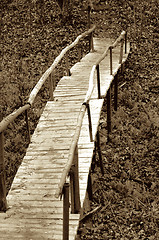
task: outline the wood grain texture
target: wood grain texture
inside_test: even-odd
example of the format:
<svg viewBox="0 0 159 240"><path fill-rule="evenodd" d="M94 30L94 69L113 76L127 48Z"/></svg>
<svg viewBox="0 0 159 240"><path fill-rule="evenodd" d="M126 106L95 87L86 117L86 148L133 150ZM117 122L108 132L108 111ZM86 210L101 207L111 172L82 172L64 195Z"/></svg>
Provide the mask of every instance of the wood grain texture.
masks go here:
<svg viewBox="0 0 159 240"><path fill-rule="evenodd" d="M31 139L31 142L27 150L26 154L13 182L11 189L7 197L8 209L7 213L0 213L0 240L8 239L25 240L50 240L58 240L62 239L62 223L63 215L62 208L63 204L62 200L55 198L55 193L57 189L63 170L67 163L72 139L74 135L81 106L83 102L86 98L86 94L88 89L91 70L93 66L112 42L112 40L95 38L94 43L95 51L88 54L71 68L71 76L62 78L56 88L54 94L54 101L48 101L42 114L36 129ZM83 208L86 192L89 172L93 155L94 146L94 142L90 142L87 113L85 111L78 143L79 169L80 197L82 209ZM104 97L106 95L114 75L120 66L119 59L120 49L113 49L113 76L110 76L109 61L108 57L102 60L100 64L101 93ZM92 95L88 93L87 97L91 97L90 104L90 108L92 123L93 140L95 140L99 122L100 115L103 104L103 99L97 99L98 93L97 94L96 73L92 76L93 82L90 84L94 87ZM69 228L70 239L75 239L79 223L80 214L70 214L70 230ZM126 61L127 55L123 54L123 61ZM33 93L31 97L31 103L35 95Z"/></svg>

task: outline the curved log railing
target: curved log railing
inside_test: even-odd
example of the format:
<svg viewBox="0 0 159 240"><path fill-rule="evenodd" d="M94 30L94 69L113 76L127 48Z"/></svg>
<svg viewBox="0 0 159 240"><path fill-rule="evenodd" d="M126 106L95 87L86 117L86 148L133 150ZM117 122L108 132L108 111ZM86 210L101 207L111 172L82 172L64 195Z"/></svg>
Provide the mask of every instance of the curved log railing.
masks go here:
<svg viewBox="0 0 159 240"><path fill-rule="evenodd" d="M51 76L50 81L50 89L53 91L50 91L50 99L53 100L53 92L55 84L52 80L52 73L61 60L64 56L66 53L67 58L68 58L67 53L71 49L76 46L77 46L80 41L81 40L88 36L90 36L89 41L89 49L92 50L93 48L93 43L92 45L93 39L93 33L96 27L95 25L87 31L77 37L74 42L73 42L61 51L60 55L56 57L53 63L46 71L42 76L31 92L27 103L23 106L13 112L6 117L2 120L0 118L0 171L0 211L6 211L7 207L6 200L5 179L4 162L4 153L3 155L4 149L4 132L7 128L9 124L13 122L18 116L25 112L26 118L26 123L28 132L29 140L30 143L30 133L28 119L28 110L32 105L33 104L38 93L47 79ZM69 72L69 69L67 69L67 72ZM68 60L69 59L65 60L68 62Z"/></svg>
<svg viewBox="0 0 159 240"><path fill-rule="evenodd" d="M80 203L79 185L78 166L78 142L82 125L83 119L87 108L89 127L90 142L93 142L92 131L91 119L89 103L94 87L94 80L96 70L97 72L97 80L98 98L101 99L100 88L100 80L99 65L105 58L110 51L110 75L112 75L112 81L117 73L115 70L113 73L112 58L112 49L116 47L120 42L121 44L120 48L119 65L118 70L121 66L122 71L123 57L123 47L125 41L125 55L127 52L127 34L124 30L113 44L107 48L100 58L98 59L96 63L92 68L89 80L89 87L84 101L81 107L77 122L75 133L73 137L72 142L70 149L67 163L64 169L57 189L55 195L56 199L63 196L64 205L65 207L63 210L63 239L69 239L68 232L68 224L66 224L69 218L69 195L68 193L70 184L71 188L71 213L79 213L81 208ZM110 86L107 93L107 117L108 133L108 137L111 130L111 98L111 86ZM115 103L114 109L117 110L117 92L116 90L117 86L115 81L115 89L114 93ZM104 174L104 168L101 162L101 170ZM70 176L70 180L69 182L68 176ZM66 203L68 203L66 208ZM99 138L99 135L96 137Z"/></svg>
<svg viewBox="0 0 159 240"><path fill-rule="evenodd" d="M112 45L108 47L102 55L93 66L90 74L89 83L89 87L79 113L76 129L73 137L71 146L69 152L68 160L66 165L64 169L55 195L56 198L63 196L63 239L69 239L69 230L68 232L69 224L69 186L71 186L71 213L79 213L81 208L80 203L79 183L78 168L78 142L82 125L83 119L87 109L88 116L89 128L90 142L93 142L91 116L89 102L95 86L94 81L96 70L97 72L97 80L98 98L101 99L100 86L100 72L99 66L102 60L110 53L110 75L112 75L112 80L115 79L117 72L113 72L112 55L112 50L116 47L118 43L121 43L119 61L119 67L122 71L123 57L124 43L125 41L125 54L127 51L127 35L124 30L117 39ZM90 50L94 49L93 48L93 41L92 34L95 29L95 25L93 27L84 33L78 36L74 42L65 48L55 60L51 66L42 76L32 91L30 95L27 103L22 107L12 113L5 118L0 122L0 193L0 211L6 211L7 206L6 202L5 187L4 160L3 147L4 149L3 137L3 133L6 129L8 125L16 119L16 117L25 112L27 116L27 112L32 105L39 91L47 79L51 74L63 57L70 49L74 47L78 44L80 40L89 35L90 35ZM111 99L110 100L111 92L111 85L107 92L107 115L108 135L111 130L111 109L110 105ZM115 81L115 95L117 95L117 84ZM116 100L115 101L115 109L117 109L117 96L115 96ZM52 81L50 81L50 88L53 89ZM26 118L27 122L28 120L26 116ZM69 180L68 175L70 178Z"/></svg>
<svg viewBox="0 0 159 240"><path fill-rule="evenodd" d="M115 48L119 42L123 40L126 33L124 30L119 37L114 43L113 45L109 46L103 54L97 61L95 65L93 65L90 76L89 81L89 87L83 104L82 104L78 119L77 124L76 130L74 136L72 140L72 144L71 146L67 165L64 170L62 175L61 180L55 195L58 198L62 193L63 186L65 182L65 180L68 174L73 163L73 157L74 153L79 137L83 119L86 109L92 94L94 87L94 83L93 85L94 80L95 72L98 68L101 61L108 55L109 51L111 48ZM122 64L121 60L121 56L120 55L119 63ZM99 92L98 94L98 98L100 98L101 96L99 97ZM97 83L99 80L101 79L97 79ZM101 89L98 89L98 93L100 90ZM112 63L112 59L110 62ZM114 76L116 74L115 72ZM98 74L97 75L98 77Z"/></svg>

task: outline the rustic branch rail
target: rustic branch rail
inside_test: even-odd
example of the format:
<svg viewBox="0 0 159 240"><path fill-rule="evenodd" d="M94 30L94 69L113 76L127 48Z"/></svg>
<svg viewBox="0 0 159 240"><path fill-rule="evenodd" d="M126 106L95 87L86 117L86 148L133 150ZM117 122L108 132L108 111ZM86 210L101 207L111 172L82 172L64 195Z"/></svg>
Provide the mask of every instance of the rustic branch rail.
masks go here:
<svg viewBox="0 0 159 240"><path fill-rule="evenodd" d="M92 28L80 35L75 39L75 41L64 49L62 51L58 57L57 56L53 63L50 67L42 76L32 91L28 100L28 101L32 106L32 102L33 103L36 96L39 91L44 83L51 73L55 68L67 52L78 44L81 39L87 36L93 32L95 30L96 26L93 26Z"/></svg>
<svg viewBox="0 0 159 240"><path fill-rule="evenodd" d="M104 175L104 168L101 155L100 148L100 142L98 128L98 123L97 126L97 134L93 140L92 128L91 115L90 113L91 97L95 87L97 81L97 87L98 97L95 96L96 100L102 98L100 86L100 63L104 60L106 56L110 53L110 76L109 84L106 88L107 93L105 93L107 98L107 114L108 136L111 131L111 84L113 80L114 84L114 93L117 95L117 74L118 70L113 70L114 65L112 59L113 54L113 50L120 42L120 49L118 67L122 69L123 62L123 52L125 47L125 53L127 52L127 44L126 33L124 30L114 43L108 47L102 55L96 62L92 67L89 79L89 85L84 101L81 106L74 135L72 141L68 157L67 162L64 169L57 189L55 193L56 198L63 196L63 239L69 239L69 209L70 205L69 200L69 192L70 190L71 213L80 213L82 200L80 201L79 174L79 168L78 164L79 160L78 153L78 142L82 126L84 116L87 110L88 116L88 124L89 128L90 142L96 141L96 146L98 151L101 171ZM57 57L51 66L42 76L32 91L29 97L27 104L12 113L0 122L0 151L0 171L0 177L3 176L0 179L0 192L4 192L2 197L0 194L0 211L6 211L6 200L5 191L1 191L1 190L5 190L5 185L3 173L4 173L4 169L3 165L4 159L3 154L1 154L3 150L3 131L7 128L8 124L12 122L18 116L25 111L27 119L27 111L32 105L39 91L49 76L50 78L51 100L53 100L53 96L52 93L54 89L54 83L52 80L53 76L53 72L57 65L65 55L67 56L68 51L79 43L80 39L86 36L90 35L90 50L93 50L93 42L92 33L96 27L94 26L89 30L76 38L76 40L69 46L62 50L61 54ZM88 179L89 195L92 196L91 180L91 176L89 174ZM117 96L114 96L115 110L117 110ZM70 74L68 63L68 58L66 56L67 70L67 74ZM29 126L26 118L28 132L29 134ZM126 45L124 47L124 40ZM94 78L97 77L97 80Z"/></svg>
<svg viewBox="0 0 159 240"><path fill-rule="evenodd" d="M0 132L3 132L11 122L12 122L21 114L26 110L30 108L30 107L33 103L38 93L45 82L49 76L53 71L56 67L67 52L78 44L80 40L84 38L90 34L95 30L96 26L94 25L92 28L80 35L75 39L75 41L61 51L60 55L56 57L53 63L46 71L42 76L31 92L28 100L27 104L15 111L3 119L0 123Z"/></svg>
<svg viewBox="0 0 159 240"><path fill-rule="evenodd" d="M55 195L56 198L63 196L64 202L66 198L65 193L65 189L66 179L69 174L70 176L70 185L76 186L74 190L71 187L71 205L72 213L79 213L80 209L80 205L79 184L79 180L75 183L71 182L74 181L71 176L73 169L72 165L75 165L75 157L77 162L76 171L72 174L78 175L78 159L74 156L78 154L78 142L82 125L82 122L87 108L88 114L90 141L92 141L91 119L89 117L90 113L89 103L94 87L94 83L95 71L97 71L97 80L98 98L101 99L100 88L100 76L99 65L101 61L105 59L110 50L110 75L113 75L113 80L116 76L117 72L113 73L112 58L112 54L113 54L112 50L117 46L120 41L121 43L119 61L119 67L122 67L123 55L123 51L124 39L125 41L125 54L127 51L127 36L125 31L123 31L114 43L114 44L108 47L103 54L97 61L95 65L93 65L90 75L89 82L89 87L84 101L81 107L74 136L73 137L70 149L67 163L64 169L57 189ZM108 137L111 130L111 87L110 85L107 94L107 117L108 133ZM69 238L68 231L68 226L63 227L63 240L65 235ZM104 169L102 159L100 155L100 162L102 174L104 173ZM117 94L117 77L115 80L115 86L114 93ZM117 111L117 96L115 96L115 105L114 107ZM97 134L98 148L100 148L99 143L99 134ZM76 202L78 202L78 208L75 209L72 205L75 206ZM67 204L67 214L69 215L69 204ZM63 220L63 226L67 225L64 218ZM68 220L70 216L64 217ZM76 175L76 179L79 177ZM78 194L75 193L77 190ZM100 149L97 150L100 152Z"/></svg>
<svg viewBox="0 0 159 240"><path fill-rule="evenodd" d="M103 54L97 61L95 65L93 65L90 75L89 82L89 87L83 104L80 111L77 123L77 125L75 133L73 137L71 146L70 150L67 164L64 169L63 172L58 188L55 194L55 195L58 199L59 196L61 196L64 184L67 177L72 166L74 157L75 149L77 145L80 134L82 123L86 109L86 104L89 104L89 101L91 97L94 87L94 80L95 72L101 61L108 55L110 47L111 48L115 48L119 42L120 42L123 40L126 33L127 32L123 31L114 43L114 44L107 48ZM121 59L121 56L120 57ZM99 94L98 95L99 97Z"/></svg>
<svg viewBox="0 0 159 240"><path fill-rule="evenodd" d="M93 35L93 31L94 31L96 27L95 25L87 31L77 37L74 42L73 42L61 51L60 55L56 57L53 63L46 71L42 76L31 92L27 103L23 106L13 112L6 117L1 121L1 118L0 121L0 139L4 138L3 137L3 133L7 128L9 124L13 122L16 118L24 112L25 112L28 135L29 141L30 143L30 135L28 119L28 110L32 105L38 93L45 82L48 78L50 75L50 89L54 90L52 89L55 87L55 83L52 80L52 74L54 70L64 56L64 55L68 53L68 51L77 45L80 41L82 39L90 35L91 37L90 42L89 40L90 46L90 51L93 47L92 41ZM5 178L2 176L4 172L4 154L0 154L0 177L1 175L0 179L0 192L3 194L0 194L0 211L5 211L6 209L6 195L4 190L5 188ZM0 141L0 147L1 153L4 148L4 141ZM50 96L51 100L53 100L53 96L51 92Z"/></svg>

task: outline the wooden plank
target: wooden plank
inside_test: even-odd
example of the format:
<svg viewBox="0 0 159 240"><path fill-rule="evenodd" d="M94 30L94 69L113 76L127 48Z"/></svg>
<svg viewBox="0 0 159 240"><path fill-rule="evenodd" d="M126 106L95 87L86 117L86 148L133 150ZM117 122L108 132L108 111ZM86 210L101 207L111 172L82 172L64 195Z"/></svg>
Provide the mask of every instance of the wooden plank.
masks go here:
<svg viewBox="0 0 159 240"><path fill-rule="evenodd" d="M67 162L71 141L75 131L77 120L81 106L85 98L89 83L88 82L91 69L96 60L112 41L108 41L105 45L105 40L96 39L94 40L96 52L88 54L78 63L71 68L71 76L62 78L57 86L54 95L56 100L47 102L36 129L33 135L27 152L14 180L12 187L7 197L9 209L5 214L0 215L0 239L20 239L26 240L35 239L44 240L53 239L58 240L62 239L62 201L55 199L54 195L65 165ZM88 177L89 172L94 149L94 143L90 142L87 113L85 113L78 145L80 194L82 208L85 199ZM100 115L103 103L103 99L97 100L97 87L95 86L90 103L90 107L92 122L93 140L95 138L99 122ZM113 78L110 74L109 63L109 56L100 63L101 89L101 94L105 96ZM76 234L79 222L78 222L80 215L70 215L70 239L74 239ZM113 49L113 72L115 74L120 65L118 64L120 49ZM123 55L124 62L128 55ZM95 77L95 85L96 83L96 75Z"/></svg>

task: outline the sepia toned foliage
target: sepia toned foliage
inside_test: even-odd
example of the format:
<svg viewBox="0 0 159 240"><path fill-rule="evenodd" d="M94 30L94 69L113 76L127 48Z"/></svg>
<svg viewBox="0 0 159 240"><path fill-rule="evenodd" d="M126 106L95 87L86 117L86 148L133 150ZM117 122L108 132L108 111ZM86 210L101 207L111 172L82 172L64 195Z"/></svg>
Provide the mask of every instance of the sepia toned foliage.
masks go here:
<svg viewBox="0 0 159 240"><path fill-rule="evenodd" d="M93 6L94 10L91 14L91 23L97 24L96 36L103 37L116 38L122 30L128 30L128 38L132 45L132 51L124 70L124 74L119 74L119 96L118 111L112 113L112 133L107 143L106 106L103 110L100 122L100 133L102 153L104 163L105 173L103 177L97 167L92 175L93 185L93 200L91 204L92 211L89 218L83 222L79 231L80 239L151 239L158 239L159 220L158 175L159 170L158 165L159 154L158 150L159 142L159 111L159 83L158 62L159 58L158 51L158 0L149 1L115 0L99 1L93 0ZM1 0L0 7L0 24L1 28L0 51L0 111L3 118L26 102L29 94L46 69L50 66L57 55L82 32L86 30L88 25L87 12L83 10L87 2L75 0L72 6L72 18L66 15L63 20L56 1L45 0L42 10L39 1L11 0ZM8 191L18 168L24 156L28 143L25 116L21 115L5 132L5 165ZM49 96L49 91L47 83L42 89L29 115L31 132L32 134ZM63 61L55 74L57 83L66 71L65 62ZM72 52L69 57L71 66L77 58L77 52Z"/></svg>

